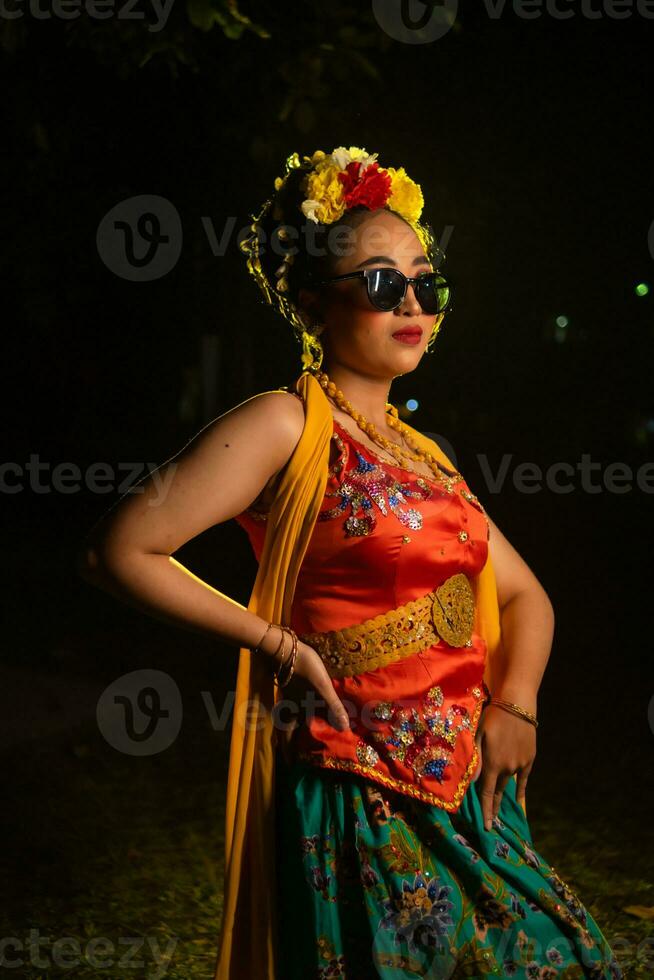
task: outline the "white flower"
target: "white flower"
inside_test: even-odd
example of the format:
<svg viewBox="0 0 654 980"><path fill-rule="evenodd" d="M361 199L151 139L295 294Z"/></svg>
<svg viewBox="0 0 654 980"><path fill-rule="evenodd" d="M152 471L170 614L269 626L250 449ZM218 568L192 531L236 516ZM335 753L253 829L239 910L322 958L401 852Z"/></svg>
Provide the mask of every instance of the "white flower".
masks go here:
<svg viewBox="0 0 654 980"><path fill-rule="evenodd" d="M360 169L360 173L363 173L365 169L377 160L378 154L374 153L373 155L368 155L362 160Z"/></svg>
<svg viewBox="0 0 654 980"><path fill-rule="evenodd" d="M378 153L368 154L365 148L360 148L352 146L349 149L341 146L337 148L332 152L331 157L334 164L341 170L345 170L350 162L359 161L361 164L360 172L362 172L372 163L377 159Z"/></svg>
<svg viewBox="0 0 654 980"><path fill-rule="evenodd" d="M301 204L301 209L305 216L316 223L319 223L315 213L317 209L321 206L321 202L311 199L307 199Z"/></svg>
<svg viewBox="0 0 654 980"><path fill-rule="evenodd" d="M352 159L351 153L344 147L338 147L332 152L331 157L334 164L341 170L345 170Z"/></svg>

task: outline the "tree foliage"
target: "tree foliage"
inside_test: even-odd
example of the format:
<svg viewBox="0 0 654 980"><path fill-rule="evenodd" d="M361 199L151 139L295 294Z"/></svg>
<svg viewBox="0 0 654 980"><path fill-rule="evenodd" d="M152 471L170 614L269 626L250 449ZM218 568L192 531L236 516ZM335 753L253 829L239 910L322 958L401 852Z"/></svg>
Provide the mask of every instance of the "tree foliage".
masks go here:
<svg viewBox="0 0 654 980"><path fill-rule="evenodd" d="M22 16L5 20L1 26L3 51L10 56L28 48L35 35L45 32L71 54L87 55L125 81L144 71L157 71L178 80L188 73L198 73L215 83L221 75L222 87L233 92L259 77L266 111L281 123L291 123L302 132L311 132L319 117L324 120L333 112L333 103L360 89L381 83L381 56L394 43L379 27L367 6L333 0L328 5L307 0L260 0L247 11L242 0L173 0L167 10L164 0L136 0L135 5L124 0L102 0L113 15L94 16L92 4L101 0L79 0L78 17L60 17L61 3L75 4L75 0L41 0L43 10L52 15L35 19L21 6Z"/></svg>

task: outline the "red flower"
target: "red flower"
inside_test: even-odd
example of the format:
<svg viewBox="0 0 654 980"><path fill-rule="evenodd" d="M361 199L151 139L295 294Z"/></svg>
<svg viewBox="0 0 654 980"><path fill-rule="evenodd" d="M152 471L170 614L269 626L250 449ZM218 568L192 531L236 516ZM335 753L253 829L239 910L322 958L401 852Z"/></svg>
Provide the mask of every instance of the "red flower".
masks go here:
<svg viewBox="0 0 654 980"><path fill-rule="evenodd" d="M359 177L361 161L352 161L347 165L346 170L339 173L338 177L343 186L345 204L348 209L358 205L366 206L371 211L382 207L386 204L390 196L392 183L390 175L385 171L381 170L376 162L370 164Z"/></svg>

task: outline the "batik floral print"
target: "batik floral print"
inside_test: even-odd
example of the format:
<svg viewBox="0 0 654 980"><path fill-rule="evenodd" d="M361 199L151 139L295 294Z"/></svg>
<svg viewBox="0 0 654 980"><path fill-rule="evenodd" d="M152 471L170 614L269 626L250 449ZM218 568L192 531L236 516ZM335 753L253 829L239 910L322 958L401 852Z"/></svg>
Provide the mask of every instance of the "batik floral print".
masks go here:
<svg viewBox="0 0 654 980"><path fill-rule="evenodd" d="M279 758L277 769L276 823L280 860L278 882L279 975L286 980L405 980L412 977L460 980L493 976L532 980L619 980L624 976L602 932L571 888L534 849L525 815L515 796L515 780L509 780L491 831L485 831L475 782L470 785L458 811L454 814L375 785L356 775L328 772L297 762L289 769Z"/></svg>

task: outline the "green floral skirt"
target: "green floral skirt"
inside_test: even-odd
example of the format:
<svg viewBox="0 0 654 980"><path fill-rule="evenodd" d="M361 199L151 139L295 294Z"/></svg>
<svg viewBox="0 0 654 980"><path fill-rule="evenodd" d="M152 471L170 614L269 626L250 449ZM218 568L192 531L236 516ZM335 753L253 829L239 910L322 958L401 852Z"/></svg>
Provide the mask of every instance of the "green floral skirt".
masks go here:
<svg viewBox="0 0 654 980"><path fill-rule="evenodd" d="M599 927L569 887L533 848L528 823L515 795L515 780L508 781L492 831L485 831L476 783L471 783L456 814L380 787L357 775L327 770L298 762L289 766L277 751L276 804L279 977L283 980L367 980L411 978L482 978L490 976L536 980L557 980L622 978L622 971Z"/></svg>

